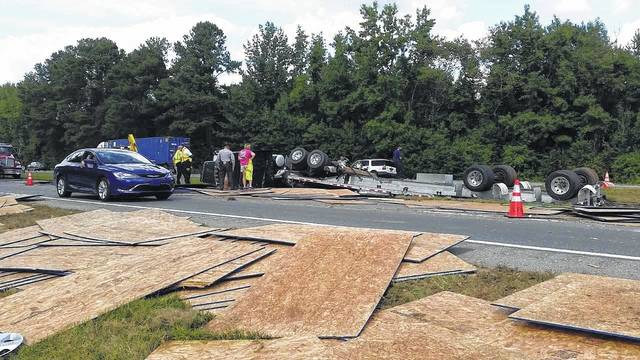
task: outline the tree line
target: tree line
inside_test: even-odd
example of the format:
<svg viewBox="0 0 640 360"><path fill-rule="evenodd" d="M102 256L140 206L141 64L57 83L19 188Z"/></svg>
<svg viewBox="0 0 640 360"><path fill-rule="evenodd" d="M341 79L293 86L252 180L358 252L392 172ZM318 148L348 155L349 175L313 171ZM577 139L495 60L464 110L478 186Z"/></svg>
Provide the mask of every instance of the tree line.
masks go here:
<svg viewBox="0 0 640 360"><path fill-rule="evenodd" d="M52 54L17 84L5 84L0 90L0 141L10 141L19 148L24 159L42 160L51 165L76 148L92 147L102 140L125 137L129 132L138 136L189 136L197 162L210 158L212 150L229 141L235 148L248 141L256 148L284 153L299 145L350 158L389 157L395 146L402 145L406 172L441 172L459 174L471 163L510 164L526 177L540 178L554 169L590 166L600 171L609 170L620 181L640 181L640 33L625 47L610 40L605 25L598 20L577 24L555 18L545 26L527 5L522 14L491 27L486 38L473 43L463 38L448 40L433 33L435 21L428 8L417 9L415 16L402 16L394 4L379 6L375 3L361 6L360 30L345 28L327 44L322 34L307 34L301 26L290 40L279 26L269 22L259 26L259 32L246 42L244 64L230 57L224 32L212 22L199 22L175 45L162 38L151 38L129 54L108 38L83 39ZM242 79L238 84L222 85L218 78L225 73L239 73Z"/></svg>

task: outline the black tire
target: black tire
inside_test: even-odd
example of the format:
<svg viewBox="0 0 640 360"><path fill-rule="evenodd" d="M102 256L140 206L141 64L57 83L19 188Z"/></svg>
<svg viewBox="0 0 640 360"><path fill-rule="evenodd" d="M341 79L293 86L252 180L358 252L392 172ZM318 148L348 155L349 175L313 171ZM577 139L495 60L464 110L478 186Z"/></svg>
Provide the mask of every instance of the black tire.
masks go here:
<svg viewBox="0 0 640 360"><path fill-rule="evenodd" d="M493 171L489 166L485 165L473 165L466 169L463 176L463 181L465 185L469 190L474 191L485 191L490 189L493 185L495 181L495 175Z"/></svg>
<svg viewBox="0 0 640 360"><path fill-rule="evenodd" d="M109 201L111 198L110 185L108 179L103 177L99 179L96 185L96 192L98 196L101 201ZM101 187L104 186L104 189Z"/></svg>
<svg viewBox="0 0 640 360"><path fill-rule="evenodd" d="M156 200L167 200L171 195L171 193L159 193L161 194L157 194L154 196L158 199Z"/></svg>
<svg viewBox="0 0 640 360"><path fill-rule="evenodd" d="M290 153L289 157L291 164L292 169L297 170L304 170L307 166L307 159L309 154L305 148L299 147L295 147Z"/></svg>
<svg viewBox="0 0 640 360"><path fill-rule="evenodd" d="M597 172L591 168L585 167L581 167L573 170L578 176L580 178L582 187L583 186L588 185L594 185L598 183L599 179Z"/></svg>
<svg viewBox="0 0 640 360"><path fill-rule="evenodd" d="M548 194L554 199L564 201L571 199L576 196L579 190L582 186L580 177L575 172L567 170L559 170L551 173L545 178L545 187Z"/></svg>
<svg viewBox="0 0 640 360"><path fill-rule="evenodd" d="M307 159L307 165L310 173L315 174L321 173L326 165L330 162L328 155L323 152L319 150L314 150L308 154Z"/></svg>
<svg viewBox="0 0 640 360"><path fill-rule="evenodd" d="M56 180L56 187L57 193L59 197L64 198L70 197L72 193L68 190L66 179L67 178L63 176L59 176Z"/></svg>
<svg viewBox="0 0 640 360"><path fill-rule="evenodd" d="M518 175L516 171L513 167L506 165L497 165L492 168L495 175L495 183L503 183L509 187L513 187Z"/></svg>

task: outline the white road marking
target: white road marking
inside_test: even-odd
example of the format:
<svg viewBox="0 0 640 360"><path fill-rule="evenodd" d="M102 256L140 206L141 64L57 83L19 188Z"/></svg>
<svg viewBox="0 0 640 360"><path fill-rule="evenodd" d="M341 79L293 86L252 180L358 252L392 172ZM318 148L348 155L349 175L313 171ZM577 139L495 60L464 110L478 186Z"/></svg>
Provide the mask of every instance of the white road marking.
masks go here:
<svg viewBox="0 0 640 360"><path fill-rule="evenodd" d="M335 225L309 222L296 221L257 217L206 212L187 210L171 209L147 206L111 203L105 202L106 203L92 201L73 199L67 199L42 196L41 198L49 200L90 204L95 205L109 206L136 209L149 209L198 215L213 216L251 220L263 221L281 223L309 225L324 226L333 226ZM465 240L464 242L475 244L513 248L520 249L558 253L618 259L625 260L640 261L640 257L605 253L581 251L555 248L522 245L506 243L475 240Z"/></svg>
<svg viewBox="0 0 640 360"><path fill-rule="evenodd" d="M465 240L465 242L469 243L486 245L493 246L497 246L521 249L530 250L551 252L558 253L563 253L577 255L593 256L598 257L621 259L625 260L640 261L640 257L603 253L582 251L563 249L552 248L521 245L505 243L484 241L476 240Z"/></svg>

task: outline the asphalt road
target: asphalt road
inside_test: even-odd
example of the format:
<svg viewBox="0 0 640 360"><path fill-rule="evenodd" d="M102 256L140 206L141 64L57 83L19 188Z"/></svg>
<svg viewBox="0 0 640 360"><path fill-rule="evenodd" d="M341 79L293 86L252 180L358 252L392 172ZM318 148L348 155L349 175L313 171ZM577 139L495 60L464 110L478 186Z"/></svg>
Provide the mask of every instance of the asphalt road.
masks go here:
<svg viewBox="0 0 640 360"><path fill-rule="evenodd" d="M557 272L568 271L640 279L640 227L629 227L603 224L589 221L541 219L509 219L502 216L473 213L459 213L428 211L390 204L333 206L311 201L262 199L237 197L233 200L203 195L180 189L168 201L158 201L152 198L124 200L102 203L92 196L75 195L69 199L58 199L53 185L43 184L27 187L20 181L0 180L0 193L42 194L46 205L86 210L101 208L125 211L148 207L170 210L192 216L195 220L212 226L233 227L251 226L275 222L295 222L433 232L452 233L469 235L470 239L452 249L454 253L469 262L482 266L505 266L518 269Z"/></svg>

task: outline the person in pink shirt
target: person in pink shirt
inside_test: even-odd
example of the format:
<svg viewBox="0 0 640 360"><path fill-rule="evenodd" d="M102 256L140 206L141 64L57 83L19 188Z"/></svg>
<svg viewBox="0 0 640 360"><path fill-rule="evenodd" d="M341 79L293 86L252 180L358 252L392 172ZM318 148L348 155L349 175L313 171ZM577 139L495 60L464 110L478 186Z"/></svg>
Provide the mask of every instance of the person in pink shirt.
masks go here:
<svg viewBox="0 0 640 360"><path fill-rule="evenodd" d="M252 188L253 168L252 160L255 156L255 153L251 151L251 144L245 144L244 149L241 150L238 155L242 177L243 188ZM248 186L246 185L248 181Z"/></svg>

